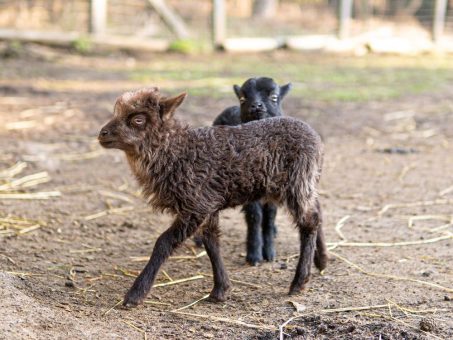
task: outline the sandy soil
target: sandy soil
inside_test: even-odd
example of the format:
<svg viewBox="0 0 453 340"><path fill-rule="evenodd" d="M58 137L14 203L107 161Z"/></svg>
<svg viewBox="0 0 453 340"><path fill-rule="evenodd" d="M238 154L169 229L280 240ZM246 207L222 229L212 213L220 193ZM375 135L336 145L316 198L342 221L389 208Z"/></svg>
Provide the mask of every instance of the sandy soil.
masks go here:
<svg viewBox="0 0 453 340"><path fill-rule="evenodd" d="M331 249L331 260L323 276L315 271L307 291L300 295L288 297L287 293L297 260L297 234L283 208L278 215L277 261L254 267L245 265L245 224L239 209L222 212L222 250L230 276L235 280L231 298L225 303L215 304L203 301L176 313L171 311L185 306L208 294L212 285L208 256L191 259L170 259L164 266L165 273L173 280L203 276L186 282L154 288L148 298L149 303L134 310L112 309L120 300L145 262L133 259L149 256L155 240L171 223L171 216L154 213L144 204L121 152L101 150L95 139L99 128L109 117L114 100L122 91L142 84L125 79L118 73L95 71L95 65L111 60L68 58L56 63L34 59L4 60L0 91L0 169L6 169L20 161L26 162L26 168L14 178L46 171L51 181L25 188L25 192L61 191L61 196L43 200L0 199L0 217L15 216L39 221L40 228L18 235L8 234L5 226L0 231L0 338L70 339L201 339L273 339L279 336L278 326L293 317L297 317L283 330L287 337L305 339L447 339L453 337L453 255L452 222L453 190L446 190L453 185L453 105L451 86L434 93L403 97L397 100L360 103L324 103L289 96L285 104L287 114L307 120L321 133L326 145L325 167L321 183L326 235ZM177 115L195 126L208 125L224 107L235 102L233 94L214 100L204 96L189 97ZM189 241L173 255L190 257L201 252ZM69 79L72 85L59 90L57 82ZM170 279L161 272L156 283L168 283ZM43 79L55 83L55 90L43 85ZM408 226L410 216L420 218ZM33 121L24 127L16 122ZM344 223L340 230L337 224L341 219ZM128 62L119 58L116 63Z"/></svg>

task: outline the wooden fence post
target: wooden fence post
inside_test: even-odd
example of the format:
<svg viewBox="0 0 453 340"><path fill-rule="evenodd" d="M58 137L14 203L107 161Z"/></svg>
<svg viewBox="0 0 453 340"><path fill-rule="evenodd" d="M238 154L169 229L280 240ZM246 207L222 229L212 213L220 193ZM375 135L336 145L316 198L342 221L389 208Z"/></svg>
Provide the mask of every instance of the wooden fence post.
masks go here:
<svg viewBox="0 0 453 340"><path fill-rule="evenodd" d="M225 0L213 0L212 17L212 34L213 44L215 48L221 48L225 42L226 36L226 11Z"/></svg>
<svg viewBox="0 0 453 340"><path fill-rule="evenodd" d="M105 33L106 28L107 14L107 0L90 0L90 24L89 31L94 34L101 34Z"/></svg>
<svg viewBox="0 0 453 340"><path fill-rule="evenodd" d="M186 39L190 38L190 33L181 17L177 15L177 13L170 8L167 4L165 0L147 0L160 17L170 29L174 32L178 39Z"/></svg>
<svg viewBox="0 0 453 340"><path fill-rule="evenodd" d="M343 39L348 37L350 33L350 24L352 13L352 9L353 1L351 0L340 0L339 16L339 20L338 35L340 39Z"/></svg>
<svg viewBox="0 0 453 340"><path fill-rule="evenodd" d="M432 35L434 42L438 42L440 39L442 37L445 25L445 19L448 1L446 0L436 0L435 2L434 15L433 22Z"/></svg>

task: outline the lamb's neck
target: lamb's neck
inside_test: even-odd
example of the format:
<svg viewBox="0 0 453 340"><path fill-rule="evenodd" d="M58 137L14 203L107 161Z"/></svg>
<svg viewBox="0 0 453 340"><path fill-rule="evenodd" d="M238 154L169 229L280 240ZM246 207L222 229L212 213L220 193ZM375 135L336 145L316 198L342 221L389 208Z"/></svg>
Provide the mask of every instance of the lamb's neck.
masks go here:
<svg viewBox="0 0 453 340"><path fill-rule="evenodd" d="M165 185L166 177L171 171L175 162L179 159L188 145L189 129L181 126L177 130L171 129L160 135L160 138L153 138L137 152L127 154L127 158L133 173L142 189L145 197L150 199L161 191Z"/></svg>

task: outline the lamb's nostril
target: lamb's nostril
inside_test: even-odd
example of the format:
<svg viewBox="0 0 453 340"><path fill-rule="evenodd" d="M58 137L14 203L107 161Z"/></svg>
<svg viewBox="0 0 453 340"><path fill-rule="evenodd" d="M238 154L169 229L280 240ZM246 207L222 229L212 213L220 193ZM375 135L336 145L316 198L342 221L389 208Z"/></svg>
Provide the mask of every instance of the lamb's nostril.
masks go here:
<svg viewBox="0 0 453 340"><path fill-rule="evenodd" d="M100 132L100 136L104 137L108 135L109 135L109 130L105 129L102 129Z"/></svg>
<svg viewBox="0 0 453 340"><path fill-rule="evenodd" d="M256 102L252 104L251 107L251 108L255 109L264 107L262 106L264 105L260 102Z"/></svg>

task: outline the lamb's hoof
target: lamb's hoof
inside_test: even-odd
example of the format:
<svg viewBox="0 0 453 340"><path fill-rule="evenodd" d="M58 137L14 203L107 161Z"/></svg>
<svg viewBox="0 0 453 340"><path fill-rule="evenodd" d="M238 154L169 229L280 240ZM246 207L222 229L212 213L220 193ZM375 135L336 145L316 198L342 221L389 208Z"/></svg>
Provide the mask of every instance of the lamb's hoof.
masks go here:
<svg viewBox="0 0 453 340"><path fill-rule="evenodd" d="M224 302L227 300L229 295L228 292L231 289L229 288L228 288L220 290L221 289L214 289L210 294L207 300L211 302L217 303L218 302Z"/></svg>
<svg viewBox="0 0 453 340"><path fill-rule="evenodd" d="M275 249L270 248L263 248L263 259L268 262L272 262L274 261L276 257L276 253Z"/></svg>
<svg viewBox="0 0 453 340"><path fill-rule="evenodd" d="M136 307L142 303L144 299L137 294L133 291L129 291L126 295L123 301L123 307L128 308L126 309L131 309Z"/></svg>
<svg viewBox="0 0 453 340"><path fill-rule="evenodd" d="M314 263L317 269L321 272L326 268L329 257L325 254L323 255L317 255L315 252Z"/></svg>
<svg viewBox="0 0 453 340"><path fill-rule="evenodd" d="M255 254L247 254L246 258L246 262L250 265L252 266L256 266L263 261L263 257L261 255Z"/></svg>
<svg viewBox="0 0 453 340"><path fill-rule="evenodd" d="M305 285L300 285L302 286L291 286L289 291L288 295L295 295L299 294L305 289Z"/></svg>
<svg viewBox="0 0 453 340"><path fill-rule="evenodd" d="M305 289L306 285L309 281L310 277L309 273L305 278L301 279L294 279L290 286L289 295L293 295L298 294Z"/></svg>

